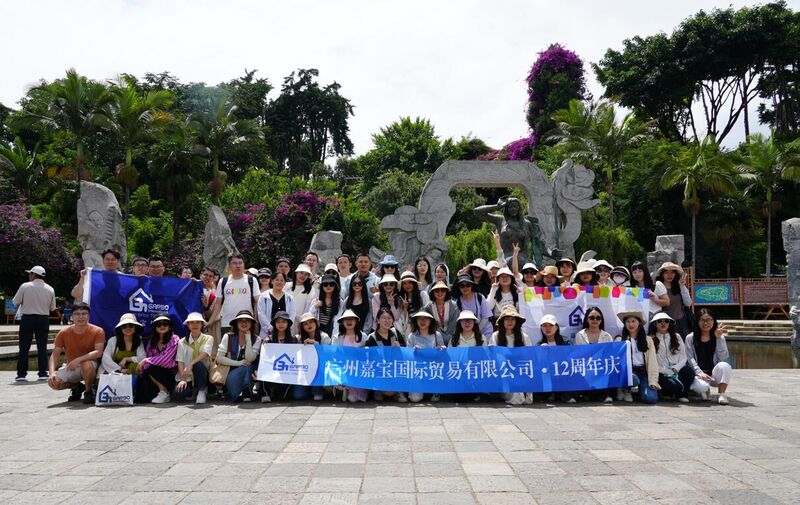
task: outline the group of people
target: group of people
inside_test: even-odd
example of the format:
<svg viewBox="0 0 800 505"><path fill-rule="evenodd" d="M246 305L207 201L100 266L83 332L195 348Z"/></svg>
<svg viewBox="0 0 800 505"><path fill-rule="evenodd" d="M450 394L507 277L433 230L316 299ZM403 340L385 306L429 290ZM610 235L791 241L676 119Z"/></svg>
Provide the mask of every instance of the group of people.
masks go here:
<svg viewBox="0 0 800 505"><path fill-rule="evenodd" d="M201 273L203 311L189 314L179 329L166 313L153 319L148 332L133 314L122 314L112 336L88 322L90 306L78 301L72 307L73 324L59 333L46 371L40 358L39 372L54 389L70 389L69 400L93 402L98 373L131 374L137 403L164 403L182 398L205 404L211 393L232 402L319 399L336 394L351 402L391 400L419 402L427 396L419 393L362 390L348 387L325 388L266 383L256 377L261 346L278 344L335 345L354 347L401 346L417 349L482 346L582 345L618 341L629 341L634 380L633 388L539 395L517 393L501 395L506 402L517 404L557 400L573 403L582 398L606 402L639 400L652 404L663 398L688 403L690 392L705 401L711 398L711 386L717 386L719 404L728 404L727 389L731 375L724 329L707 308L693 314L682 267L666 262L655 273L655 282L643 263L615 267L603 260L575 262L567 257L541 269L531 262L518 266L516 249L508 265L502 258L488 262L479 258L459 270L452 281L447 264L432 265L424 256L404 268L389 254L375 266L366 253L353 258L345 254L321 268L317 254L309 251L301 264L293 266L288 258L280 258L273 268L246 269L242 255L230 255L227 276L206 267ZM650 313L624 312L617 315L624 325L620 335L606 333L603 311L596 307L586 309L582 328L573 338L563 336L556 318L549 314L537 321L542 336L537 342L522 329L525 318L524 289L534 287L573 286L631 286L651 289ZM44 287L45 270L35 266L13 301L23 305L23 314L37 314L29 302L45 306L44 296L32 296ZM132 275L164 275L162 260L135 258ZM20 347L26 354L39 323L33 320L20 329ZM119 254L110 250L103 253L104 269L119 270ZM84 271L72 294L80 301L86 276ZM20 360L17 380L24 380L28 365ZM179 275L192 277L192 270L181 269ZM439 401L440 395L428 395L430 401Z"/></svg>

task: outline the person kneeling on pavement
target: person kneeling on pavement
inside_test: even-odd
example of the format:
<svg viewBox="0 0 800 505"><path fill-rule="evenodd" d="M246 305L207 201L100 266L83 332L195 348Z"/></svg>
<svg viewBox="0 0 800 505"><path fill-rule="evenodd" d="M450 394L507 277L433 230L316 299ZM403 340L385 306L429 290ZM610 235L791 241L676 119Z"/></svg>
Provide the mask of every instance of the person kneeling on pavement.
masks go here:
<svg viewBox="0 0 800 505"><path fill-rule="evenodd" d="M105 344L105 335L103 329L89 323L89 306L84 303L75 303L73 307L73 325L59 331L55 339L54 348L49 360L49 372L48 385L55 390L72 389L68 401L72 402L80 399L82 393L84 403L90 404L95 402L95 383L99 361L102 355ZM60 364L62 353L66 355L66 363L55 369Z"/></svg>

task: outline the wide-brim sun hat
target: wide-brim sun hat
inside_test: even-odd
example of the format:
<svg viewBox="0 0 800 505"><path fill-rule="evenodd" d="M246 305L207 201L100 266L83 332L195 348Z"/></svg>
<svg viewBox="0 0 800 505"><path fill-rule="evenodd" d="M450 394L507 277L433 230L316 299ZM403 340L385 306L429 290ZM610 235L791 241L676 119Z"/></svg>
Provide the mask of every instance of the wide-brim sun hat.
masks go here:
<svg viewBox="0 0 800 505"><path fill-rule="evenodd" d="M562 263L569 263L572 265L573 269L577 269L577 263L573 260L570 258L564 257L566 258L562 258L555 262L555 266L559 268Z"/></svg>
<svg viewBox="0 0 800 505"><path fill-rule="evenodd" d="M595 276L597 273L589 262L582 262L578 264L575 274L576 279L583 273L591 273Z"/></svg>
<svg viewBox="0 0 800 505"><path fill-rule="evenodd" d="M560 273L557 267L550 265L549 266L545 266L542 270L538 272L537 277L541 278L547 275L553 275L557 277L559 277L559 273Z"/></svg>
<svg viewBox="0 0 800 505"><path fill-rule="evenodd" d="M451 290L450 289L448 285L442 281L437 281L436 283L432 285L429 291L432 292L436 290L443 290L447 291Z"/></svg>
<svg viewBox="0 0 800 505"><path fill-rule="evenodd" d="M494 260L487 262L487 267L490 271L491 270L495 268L501 268L500 263L495 260Z"/></svg>
<svg viewBox="0 0 800 505"><path fill-rule="evenodd" d="M667 313L663 312L658 312L660 313L655 314L651 320L650 319L650 324L654 324L658 322L659 321L666 320L673 323L675 322L673 318L670 317Z"/></svg>
<svg viewBox="0 0 800 505"><path fill-rule="evenodd" d="M330 263L325 265L323 272L333 271L337 272L337 276L338 274L338 269L337 265L333 264L334 263Z"/></svg>
<svg viewBox="0 0 800 505"><path fill-rule="evenodd" d="M631 279L631 274L629 270L624 266L619 265L613 268L611 272L612 277L615 274L620 274L625 275L627 279Z"/></svg>
<svg viewBox="0 0 800 505"><path fill-rule="evenodd" d="M312 274L310 267L304 263L302 263L296 267L295 272L296 273L302 273L300 272L306 273L310 275Z"/></svg>
<svg viewBox="0 0 800 505"><path fill-rule="evenodd" d="M617 313L617 317L624 323L627 318L633 317L639 320L641 325L645 323L644 317L641 312L637 311L622 311Z"/></svg>
<svg viewBox="0 0 800 505"><path fill-rule="evenodd" d="M533 263L529 262L524 264L522 268L521 267L520 272L523 272L530 269L534 270L534 273L538 273L539 271L538 267Z"/></svg>
<svg viewBox="0 0 800 505"><path fill-rule="evenodd" d="M401 274L400 279L400 283L404 282L405 281L410 281L415 283L419 286L419 282L414 273L409 271L406 271Z"/></svg>
<svg viewBox="0 0 800 505"><path fill-rule="evenodd" d="M187 315L187 316L183 323L185 325L186 325L190 322L200 322L204 325L208 324L207 323L207 322L201 313L197 312L192 312Z"/></svg>
<svg viewBox="0 0 800 505"><path fill-rule="evenodd" d="M542 318L540 322L540 326L546 324L558 325L558 323L557 319L554 315L550 314L545 314Z"/></svg>
<svg viewBox="0 0 800 505"><path fill-rule="evenodd" d="M461 311L457 319L457 321L466 320L472 320L476 322L476 323L480 321L479 320L472 311L468 310L465 310Z"/></svg>
<svg viewBox="0 0 800 505"><path fill-rule="evenodd" d="M477 258L469 265L468 265L470 269L474 267L480 268L481 269L488 273L490 270L487 265L485 260L482 258Z"/></svg>
<svg viewBox="0 0 800 505"><path fill-rule="evenodd" d="M342 315L339 319L339 321L342 321L346 319L354 319L358 321L360 320L360 317L351 309L346 309Z"/></svg>
<svg viewBox="0 0 800 505"><path fill-rule="evenodd" d="M397 267L399 264L399 262L395 256L391 255L386 255L381 261L378 265L385 266L393 266Z"/></svg>
<svg viewBox="0 0 800 505"><path fill-rule="evenodd" d="M614 267L610 263L605 260L601 260L596 261L593 265L593 268L596 270L601 267L607 267L609 270L613 270Z"/></svg>
<svg viewBox="0 0 800 505"><path fill-rule="evenodd" d="M434 318L432 314L424 310L420 310L413 314L411 316L412 319L416 319L420 317L425 317L430 319Z"/></svg>
<svg viewBox="0 0 800 505"><path fill-rule="evenodd" d="M678 273L682 274L683 270L680 266L675 263L671 262L665 262L657 269L656 273L656 277L660 276L663 271L668 270L672 270Z"/></svg>
<svg viewBox="0 0 800 505"><path fill-rule="evenodd" d="M501 324L501 323L504 318L513 317L520 322L524 322L527 320L520 315L512 305L506 305L503 309L497 319L497 325Z"/></svg>
<svg viewBox="0 0 800 505"><path fill-rule="evenodd" d="M390 274L386 274L380 279L379 284L393 283L397 284L398 282L397 278L394 275Z"/></svg>
<svg viewBox="0 0 800 505"><path fill-rule="evenodd" d="M157 323L161 321L165 321L170 323L170 327L172 325L172 321L170 317L165 315L160 315L162 316L158 316L152 320L151 325L152 326L154 327Z"/></svg>
<svg viewBox="0 0 800 505"><path fill-rule="evenodd" d="M119 321L115 327L115 330L127 324L132 324L141 328L144 326L139 322L134 314L130 313L126 313L121 316Z"/></svg>
<svg viewBox="0 0 800 505"><path fill-rule="evenodd" d="M311 313L309 312L305 312L307 313L303 313L298 322L300 324L313 320L313 321L317 321L315 316Z"/></svg>
<svg viewBox="0 0 800 505"><path fill-rule="evenodd" d="M252 321L253 323L257 322L249 310L240 310L230 321L230 326L234 327L238 320L242 319L246 319Z"/></svg>
<svg viewBox="0 0 800 505"><path fill-rule="evenodd" d="M289 327L291 327L293 323L292 319L289 313L285 311L278 311L272 319L271 322L272 326L275 326L275 322L279 319L282 319L288 322Z"/></svg>
<svg viewBox="0 0 800 505"><path fill-rule="evenodd" d="M507 275L511 277L513 280L513 272L507 267L502 267L497 271L496 276L498 278L502 275Z"/></svg>

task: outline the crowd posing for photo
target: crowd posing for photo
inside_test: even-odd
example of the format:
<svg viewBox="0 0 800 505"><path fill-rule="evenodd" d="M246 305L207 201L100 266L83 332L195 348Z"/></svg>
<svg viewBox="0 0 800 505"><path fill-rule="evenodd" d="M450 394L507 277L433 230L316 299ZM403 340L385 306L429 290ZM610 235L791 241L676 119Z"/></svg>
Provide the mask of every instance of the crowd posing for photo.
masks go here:
<svg viewBox="0 0 800 505"><path fill-rule="evenodd" d="M13 300L22 312L17 380L27 380L27 354L35 334L39 351L39 376L54 389L71 391L67 400L94 403L98 375L114 373L131 375L137 404L191 401L201 404L212 398L235 403L338 398L351 402L378 401L419 402L426 398L435 403L444 397L454 400L501 399L512 404L562 401L641 402L653 405L661 399L687 403L692 396L705 401L712 400L712 387L716 387L718 404L729 404L727 390L731 376L725 329L707 308L693 313L683 269L674 263L663 263L652 276L643 262L616 267L603 260L574 261L566 257L540 270L533 262L518 266L516 250L510 261L477 259L454 274L443 262L432 266L424 256L404 268L389 254L375 266L365 253L352 258L345 254L321 268L317 254L309 251L302 263L293 267L288 258L280 258L272 268L246 269L243 256L235 253L228 258L228 274L223 276L209 267L199 273L203 283L202 312L190 313L177 329L167 313L153 318L148 332L133 314L121 314L112 335L89 323L90 307L82 300L86 270L73 290L72 324L58 333L50 360L39 340L47 335L46 317L56 304L43 267L35 266ZM287 344L355 346L400 346L417 349L487 346L585 345L616 341L629 342L633 375L633 387L551 394L428 395L395 391L371 391L349 387L313 387L261 382L256 376L261 346ZM563 337L557 319L549 314L534 322L541 329L539 341L525 333L524 289L532 287L576 286L640 287L651 290L649 313L623 312L616 314L624 326L618 336L607 333L603 312L595 306L586 309L581 330L572 338ZM163 276L166 270L162 258L134 258L131 275ZM110 249L102 254L104 270L119 271L119 253ZM175 270L178 277L193 278L192 270L184 267Z"/></svg>

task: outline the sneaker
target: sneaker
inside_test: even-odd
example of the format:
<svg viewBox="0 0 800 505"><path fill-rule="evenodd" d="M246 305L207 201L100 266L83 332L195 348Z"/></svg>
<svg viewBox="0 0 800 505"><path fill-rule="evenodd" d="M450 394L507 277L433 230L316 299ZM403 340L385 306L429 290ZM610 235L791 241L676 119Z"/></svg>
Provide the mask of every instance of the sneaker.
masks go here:
<svg viewBox="0 0 800 505"><path fill-rule="evenodd" d="M573 397L571 397L565 402L569 404L574 404L576 403L576 399Z"/></svg>
<svg viewBox="0 0 800 505"><path fill-rule="evenodd" d="M406 403L407 401L406 395L402 393L398 393L397 396L396 401L400 403Z"/></svg>
<svg viewBox="0 0 800 505"><path fill-rule="evenodd" d="M607 396L603 401L603 403L613 403L613 398L611 396Z"/></svg>
<svg viewBox="0 0 800 505"><path fill-rule="evenodd" d="M524 403L529 405L533 404L533 397L532 393L525 393L524 396Z"/></svg>
<svg viewBox="0 0 800 505"><path fill-rule="evenodd" d="M151 402L151 403L156 404L161 404L166 403L170 401L170 394L165 391L159 391L159 392L156 396Z"/></svg>
<svg viewBox="0 0 800 505"><path fill-rule="evenodd" d="M207 400L207 391L206 389L202 389L197 392L197 396L195 402L197 404L205 404Z"/></svg>
<svg viewBox="0 0 800 505"><path fill-rule="evenodd" d="M347 397L347 401L354 403L358 402L358 399L356 395L348 392Z"/></svg>
<svg viewBox="0 0 800 505"><path fill-rule="evenodd" d="M631 393L629 392L625 392L623 395L623 401L626 402L630 403L633 402L633 397Z"/></svg>
<svg viewBox="0 0 800 505"><path fill-rule="evenodd" d="M709 401L710 399L710 388L705 390L699 395L702 401Z"/></svg>
<svg viewBox="0 0 800 505"><path fill-rule="evenodd" d="M616 400L619 401L623 401L625 392L620 388L617 389Z"/></svg>
<svg viewBox="0 0 800 505"><path fill-rule="evenodd" d="M269 403L271 402L271 398L268 394L264 394L261 398L261 403Z"/></svg>
<svg viewBox="0 0 800 505"><path fill-rule="evenodd" d="M718 399L718 403L721 405L727 405L729 404L729 400L726 395L722 394L720 394Z"/></svg>
<svg viewBox="0 0 800 505"><path fill-rule="evenodd" d="M430 401L433 402L438 402L440 399L441 398L439 394L433 394L431 397Z"/></svg>
<svg viewBox="0 0 800 505"><path fill-rule="evenodd" d="M40 375L39 377L38 375L37 381L48 381L49 377L45 375Z"/></svg>
<svg viewBox="0 0 800 505"><path fill-rule="evenodd" d="M85 390L85 386L83 384L79 384L71 389L71 393L67 400L68 402L72 402L79 401L82 395Z"/></svg>
<svg viewBox="0 0 800 505"><path fill-rule="evenodd" d="M384 399L384 397L382 393L376 391L374 394L374 400L377 401L383 401Z"/></svg>
<svg viewBox="0 0 800 505"><path fill-rule="evenodd" d="M316 401L322 401L324 397L322 394L316 394L313 396L313 400Z"/></svg>
<svg viewBox="0 0 800 505"><path fill-rule="evenodd" d="M678 397L677 401L680 403L689 403L689 399L687 397L683 396L679 397Z"/></svg>
<svg viewBox="0 0 800 505"><path fill-rule="evenodd" d="M83 397L83 403L86 404L94 404L95 402L96 393L93 387L85 390Z"/></svg>
<svg viewBox="0 0 800 505"><path fill-rule="evenodd" d="M27 378L24 376L18 376L15 378L15 382L27 382Z"/></svg>

